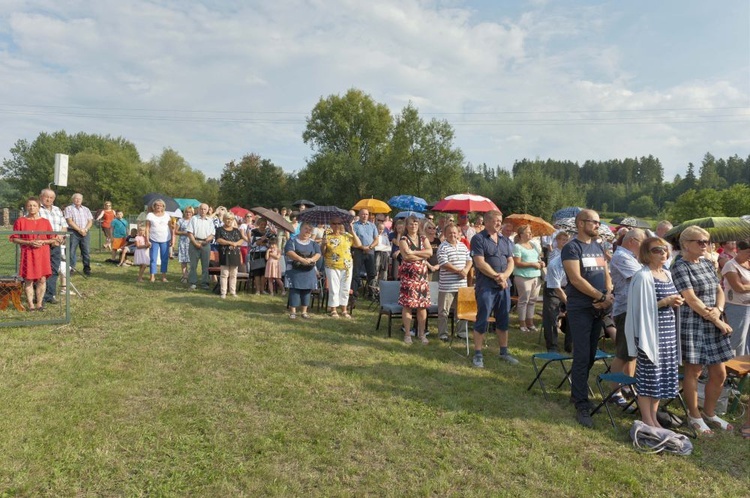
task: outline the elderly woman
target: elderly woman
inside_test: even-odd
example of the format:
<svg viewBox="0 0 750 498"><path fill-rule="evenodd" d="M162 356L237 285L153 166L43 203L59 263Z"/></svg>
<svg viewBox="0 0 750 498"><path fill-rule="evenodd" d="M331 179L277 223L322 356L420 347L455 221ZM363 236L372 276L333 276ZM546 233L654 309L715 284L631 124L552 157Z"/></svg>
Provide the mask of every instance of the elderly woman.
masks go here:
<svg viewBox="0 0 750 498"><path fill-rule="evenodd" d="M10 236L10 241L21 246L21 250L19 274L23 281L23 287L28 303L28 311L43 311L43 299L46 289L46 280L52 273L50 262L50 246L56 242L52 234L32 233L28 234L14 234ZM29 197L25 204L26 215L17 219L13 227L13 231L36 232L52 232L52 227L49 221L40 215L40 204L36 197ZM37 302L38 308L34 307Z"/></svg>
<svg viewBox="0 0 750 498"><path fill-rule="evenodd" d="M734 329L730 338L730 343L735 355L739 356L750 354L750 350L748 342L748 335L750 328L750 241L744 240L736 243L735 257L724 263L722 270L724 289L726 296L726 306L725 310L727 322Z"/></svg>
<svg viewBox="0 0 750 498"><path fill-rule="evenodd" d="M177 221L175 235L179 237L178 246L178 260L181 265L182 273L181 282L183 283L187 282L188 276L190 258L189 255L190 241L187 230L190 220L194 214L194 209L192 206L188 206L183 213L183 218Z"/></svg>
<svg viewBox="0 0 750 498"><path fill-rule="evenodd" d="M545 267L540 248L531 242L532 232L529 225L522 225L517 228L513 251L514 265L514 284L517 290L518 296L517 308L521 332L538 331L533 322L535 307L541 288L541 269Z"/></svg>
<svg viewBox="0 0 750 498"><path fill-rule="evenodd" d="M402 262L399 268L400 292L398 303L402 308L403 327L405 335L404 341L407 345L412 343L411 333L412 315L416 309L417 327L417 335L420 341L425 345L429 343L425 335L425 329L427 314L427 309L430 305L430 290L428 278L427 260L432 256L432 250L429 239L420 231L420 222L415 216L408 216L405 226L406 230L399 242L399 251L402 258Z"/></svg>
<svg viewBox="0 0 750 498"><path fill-rule="evenodd" d="M166 212L166 203L161 199L155 199L151 205L151 211L147 215L146 234L150 249L150 281L154 282L156 277L157 269L157 256L161 259L161 267L162 281L167 283L167 272L170 255L171 230L170 217Z"/></svg>
<svg viewBox="0 0 750 498"><path fill-rule="evenodd" d="M234 213L229 212L224 213L223 225L216 229L215 238L219 249L220 281L220 295L221 299L226 299L227 290L231 296L236 296L236 282L238 270L242 260L240 248L245 236L236 226Z"/></svg>
<svg viewBox="0 0 750 498"><path fill-rule="evenodd" d="M285 245L285 253L287 264L286 275L289 281L289 295L290 319L297 319L297 308L300 308L300 316L304 319L310 318L307 312L310 301L311 291L317 288L318 284L316 265L321 256L320 245L311 238L313 227L307 223L301 223L299 234L291 238Z"/></svg>
<svg viewBox="0 0 750 498"><path fill-rule="evenodd" d="M658 237L649 237L642 242L639 251L639 261L645 266L633 276L631 280L626 314L625 331L629 356L637 358L635 375L637 380L638 405L641 412L643 422L651 427L661 427L656 417L660 399L672 399L678 396L678 367L679 363L675 308L681 306L685 301L674 286L666 264L670 257L669 243Z"/></svg>
<svg viewBox="0 0 750 498"><path fill-rule="evenodd" d="M333 218L330 223L331 231L323 236L322 251L325 262L325 271L329 294L329 315L336 319L339 315L337 309L341 305L341 316L352 319L347 309L352 278L353 263L351 249L361 247L361 242L353 229L353 219L350 223L348 233L341 218Z"/></svg>
<svg viewBox="0 0 750 498"><path fill-rule="evenodd" d="M680 310L681 344L684 366L684 397L688 410L689 423L698 433L710 434L711 430L704 420L724 430L733 430L732 426L715 414L716 403L721 393L726 376L725 368L723 363L733 357L729 337L732 331L731 327L720 319L724 311L725 297L713 264L706 256L710 242L709 233L699 227L691 226L682 231L679 239L683 257L672 266L672 275L675 287L681 294L687 306L682 306ZM697 381L705 364L707 366L709 377L705 387L704 410L704 419L698 409Z"/></svg>

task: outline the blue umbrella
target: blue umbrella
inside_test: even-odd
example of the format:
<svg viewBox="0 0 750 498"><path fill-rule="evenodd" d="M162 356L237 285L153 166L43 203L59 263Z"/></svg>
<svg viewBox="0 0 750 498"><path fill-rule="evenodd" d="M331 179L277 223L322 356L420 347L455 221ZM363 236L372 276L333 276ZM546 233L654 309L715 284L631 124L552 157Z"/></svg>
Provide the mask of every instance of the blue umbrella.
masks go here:
<svg viewBox="0 0 750 498"><path fill-rule="evenodd" d="M422 212L426 210L427 202L422 198L410 195L399 195L390 198L387 202L387 204L395 208L410 211Z"/></svg>
<svg viewBox="0 0 750 498"><path fill-rule="evenodd" d="M583 210L582 208L578 207L567 207L559 210L554 213L552 217L553 221L558 220L564 218L574 218L577 214Z"/></svg>
<svg viewBox="0 0 750 498"><path fill-rule="evenodd" d="M394 216L394 219L405 218L406 218L410 216L414 216L419 219L421 219L425 217L425 215L421 213L413 211L403 211Z"/></svg>

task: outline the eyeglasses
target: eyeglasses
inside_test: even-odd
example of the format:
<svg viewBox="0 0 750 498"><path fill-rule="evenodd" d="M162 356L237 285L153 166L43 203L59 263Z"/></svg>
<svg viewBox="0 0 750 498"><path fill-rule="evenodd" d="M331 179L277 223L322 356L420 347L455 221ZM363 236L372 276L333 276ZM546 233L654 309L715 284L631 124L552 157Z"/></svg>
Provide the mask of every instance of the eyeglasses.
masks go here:
<svg viewBox="0 0 750 498"><path fill-rule="evenodd" d="M691 239L693 240L689 240L689 242L695 242L699 244L701 246L706 246L709 244L709 240L705 240Z"/></svg>
<svg viewBox="0 0 750 498"><path fill-rule="evenodd" d="M598 220L588 219L584 219L580 221L591 223L595 225L601 225L601 222Z"/></svg>
<svg viewBox="0 0 750 498"><path fill-rule="evenodd" d="M654 246L649 249L649 252L653 254L663 254L668 253L668 248L665 246Z"/></svg>

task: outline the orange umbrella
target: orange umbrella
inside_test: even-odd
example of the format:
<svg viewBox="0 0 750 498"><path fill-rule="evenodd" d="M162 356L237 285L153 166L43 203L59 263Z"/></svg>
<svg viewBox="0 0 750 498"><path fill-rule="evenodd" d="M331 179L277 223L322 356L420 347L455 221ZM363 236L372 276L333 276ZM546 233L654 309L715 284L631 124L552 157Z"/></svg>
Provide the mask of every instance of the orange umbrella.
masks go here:
<svg viewBox="0 0 750 498"><path fill-rule="evenodd" d="M357 211L361 209L367 209L371 213L381 214L388 213L392 210L390 206L386 203L377 199L371 198L369 199L363 199L357 202L352 208L352 210Z"/></svg>
<svg viewBox="0 0 750 498"><path fill-rule="evenodd" d="M513 214L504 218L504 222L508 222L513 224L514 228L516 228L522 225L530 225L532 232L535 236L550 235L555 232L555 228L548 222L541 218L527 214Z"/></svg>

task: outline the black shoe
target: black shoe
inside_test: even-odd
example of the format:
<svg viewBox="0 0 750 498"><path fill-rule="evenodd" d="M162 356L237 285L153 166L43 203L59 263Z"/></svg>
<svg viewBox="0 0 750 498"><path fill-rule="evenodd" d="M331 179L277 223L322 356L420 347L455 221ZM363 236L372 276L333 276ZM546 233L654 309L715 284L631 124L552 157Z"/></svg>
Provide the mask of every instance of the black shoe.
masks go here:
<svg viewBox="0 0 750 498"><path fill-rule="evenodd" d="M577 409L576 419L579 424L587 428L593 428L593 420L591 416L590 409L587 407L583 407Z"/></svg>
<svg viewBox="0 0 750 498"><path fill-rule="evenodd" d="M84 275L88 277L89 276L91 276L91 272L92 273L90 269L88 270L84 269Z"/></svg>
<svg viewBox="0 0 750 498"><path fill-rule="evenodd" d="M44 300L44 302L50 304L55 305L59 303L59 302L55 297L51 297Z"/></svg>

